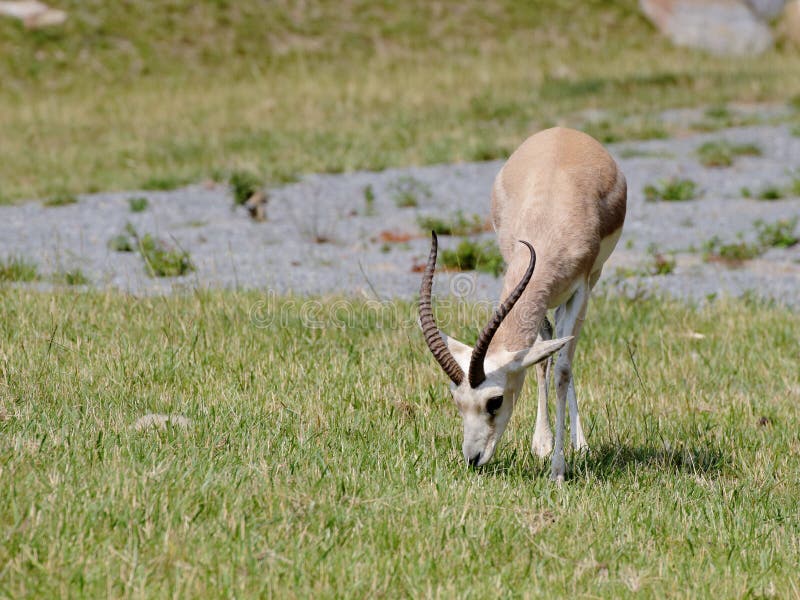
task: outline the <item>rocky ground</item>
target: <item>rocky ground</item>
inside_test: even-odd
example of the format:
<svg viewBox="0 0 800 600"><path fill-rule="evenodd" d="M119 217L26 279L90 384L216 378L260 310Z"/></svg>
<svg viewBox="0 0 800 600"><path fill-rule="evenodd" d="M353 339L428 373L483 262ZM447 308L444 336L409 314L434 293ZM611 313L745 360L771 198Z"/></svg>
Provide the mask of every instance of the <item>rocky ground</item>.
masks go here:
<svg viewBox="0 0 800 600"><path fill-rule="evenodd" d="M109 286L137 294L160 293L195 287L255 288L282 294L336 294L411 298L417 293L420 275L416 268L428 256L429 238L418 223L419 216L453 217L460 211L467 219L488 217L490 186L502 162L485 162L306 177L299 182L270 190L267 222L254 222L243 207L234 208L230 192L225 185L198 185L167 192L104 193L80 196L75 204L52 207L36 202L0 207L0 258L21 256L38 263L43 288L54 274L79 268L97 288ZM717 235L720 244L757 241L756 220L769 224L800 215L800 198L794 182L800 178L800 140L787 124L729 129L675 139L614 144L609 147L629 179L628 211L623 237L606 266L602 285L635 295L659 290L678 297L702 300L712 295L739 295L750 293L800 307L800 247L770 248L756 258L738 264L706 258L705 244ZM150 278L138 253L121 253L109 248L109 240L123 231L130 222L140 235L148 233L188 252L196 271L178 278ZM443 273L436 279L436 294L452 293L477 300L497 297L501 280L488 274ZM762 155L736 157L731 167L703 167L695 151L704 142L720 140L758 146ZM681 202L646 202L643 188L674 177L692 179L701 190L698 199ZM130 212L129 197L146 196L149 206L141 213ZM757 198L767 188L778 188L783 198L768 201ZM441 237L441 247L455 248L460 238ZM398 207L404 188L407 202L416 206ZM654 275L658 263L666 273ZM476 237L494 239L489 231Z"/></svg>

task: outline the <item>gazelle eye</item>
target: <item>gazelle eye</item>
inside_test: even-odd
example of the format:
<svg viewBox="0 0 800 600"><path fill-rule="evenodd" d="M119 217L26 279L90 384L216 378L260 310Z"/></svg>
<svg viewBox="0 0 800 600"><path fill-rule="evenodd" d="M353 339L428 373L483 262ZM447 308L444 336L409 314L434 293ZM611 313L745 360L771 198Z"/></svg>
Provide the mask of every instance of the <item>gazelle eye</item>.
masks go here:
<svg viewBox="0 0 800 600"><path fill-rule="evenodd" d="M498 396L490 398L487 402L486 407L487 412L494 417L502 405L503 401L503 396Z"/></svg>

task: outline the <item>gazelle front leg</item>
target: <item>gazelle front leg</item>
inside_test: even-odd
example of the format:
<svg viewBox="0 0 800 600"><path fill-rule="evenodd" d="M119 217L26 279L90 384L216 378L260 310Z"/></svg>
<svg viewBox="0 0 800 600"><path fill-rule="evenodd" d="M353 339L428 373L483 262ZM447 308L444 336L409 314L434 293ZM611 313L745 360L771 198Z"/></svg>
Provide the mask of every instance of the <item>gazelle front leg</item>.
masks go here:
<svg viewBox="0 0 800 600"><path fill-rule="evenodd" d="M549 379L552 360L549 358L535 365L538 385L538 402L534 433L531 448L532 453L541 458L548 456L553 449L553 434L550 426L548 408ZM547 321L540 329L538 340L552 340L552 329Z"/></svg>
<svg viewBox="0 0 800 600"><path fill-rule="evenodd" d="M571 365L581 328L585 315L589 292L588 282L582 282L571 298L563 305L558 308L556 314L556 337L573 336L560 352L555 364L556 384L556 425L555 442L552 460L551 478L559 484L563 482L566 469L564 449L565 418L567 399L572 381ZM570 410L574 409L577 416L577 402L575 398L573 389L570 404ZM578 422L577 417L574 422Z"/></svg>

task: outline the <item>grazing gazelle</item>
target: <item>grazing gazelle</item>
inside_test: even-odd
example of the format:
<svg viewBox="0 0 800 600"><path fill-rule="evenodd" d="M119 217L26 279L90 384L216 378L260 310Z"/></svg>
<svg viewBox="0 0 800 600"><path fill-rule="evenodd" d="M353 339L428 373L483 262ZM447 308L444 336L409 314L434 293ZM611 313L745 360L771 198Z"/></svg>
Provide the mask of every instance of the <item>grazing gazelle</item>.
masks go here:
<svg viewBox="0 0 800 600"><path fill-rule="evenodd" d="M481 333L474 349L440 332L434 320L431 304L431 289L437 253L437 239L434 232L430 255L422 280L419 309L420 323L431 352L452 382L451 391L464 423L463 456L471 466L481 466L490 460L510 418L521 389L527 368L538 363L538 409L531 450L542 458L552 451L552 478L561 483L565 474L564 437L566 404L569 399L571 442L576 450L587 448L580 421L572 374L572 361L591 291L620 236L626 211L626 180L609 153L594 138L572 129L552 128L533 135L515 151L497 175L492 192L492 221L507 268L499 307ZM555 448L548 415L548 357L563 347L555 363L556 403ZM555 309L555 336L553 341L546 310Z"/></svg>

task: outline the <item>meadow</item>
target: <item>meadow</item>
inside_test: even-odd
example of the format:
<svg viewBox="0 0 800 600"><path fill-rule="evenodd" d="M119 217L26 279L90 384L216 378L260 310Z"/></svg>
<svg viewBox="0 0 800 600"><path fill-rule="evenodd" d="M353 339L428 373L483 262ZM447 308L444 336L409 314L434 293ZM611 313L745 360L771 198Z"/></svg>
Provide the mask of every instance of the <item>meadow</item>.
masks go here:
<svg viewBox="0 0 800 600"><path fill-rule="evenodd" d="M549 464L529 454L535 405L531 380L494 461L478 472L465 468L460 453L460 420L441 374L416 329L413 304L391 303L381 307L342 299L269 301L257 292L210 292L140 299L109 292L59 292L52 295L5 287L0 296L0 597L487 597L584 596L618 598L641 592L647 597L791 597L798 596L800 464L797 361L800 321L785 309L750 300L717 300L700 307L652 299L598 298L591 309L579 350L576 377L591 453L568 457L568 480L560 489L549 482ZM487 312L452 308L438 315L458 337L473 339ZM191 425L137 430L133 424L147 413L179 414L191 419Z"/></svg>
<svg viewBox="0 0 800 600"><path fill-rule="evenodd" d="M720 58L670 46L640 14L636 0L595 0L455 2L280 1L270 2L188 1L117 3L65 0L58 5L70 15L63 28L28 31L13 21L0 19L0 201L11 202L63 193L140 189L166 189L205 179L225 180L232 171L247 169L271 185L308 174L506 157L526 134L555 123L583 127L606 141L664 136L675 131L654 117L659 109L697 105L722 107L731 102L775 102L784 104L800 95L800 58L796 49L780 46L760 57Z"/></svg>
<svg viewBox="0 0 800 600"><path fill-rule="evenodd" d="M45 293L25 257L3 257L0 304L0 597L281 597L657 597L800 597L800 482L798 313L764 300L711 298L701 306L655 298L600 296L592 303L574 367L590 453L568 456L567 482L560 488L549 482L549 463L529 453L535 410L531 380L493 462L476 472L462 464L459 418L442 375L417 331L414 305L394 300L381 306L345 298L274 298L258 291L202 291L150 298L60 285ZM725 59L671 47L640 15L636 0L386 2L310 0L115 3L63 0L69 19L62 28L33 31L0 19L0 203L48 197L63 204L91 191L165 189L240 173L271 186L308 174L506 157L527 133L551 124L579 125L605 142L686 133L658 120L658 110L679 107L711 107L714 128L732 126L726 104L761 102L800 105L800 53L780 44L760 58ZM489 317L485 307L439 308L437 315L451 333L469 342ZM138 428L140 418L153 413L180 415L188 422Z"/></svg>

